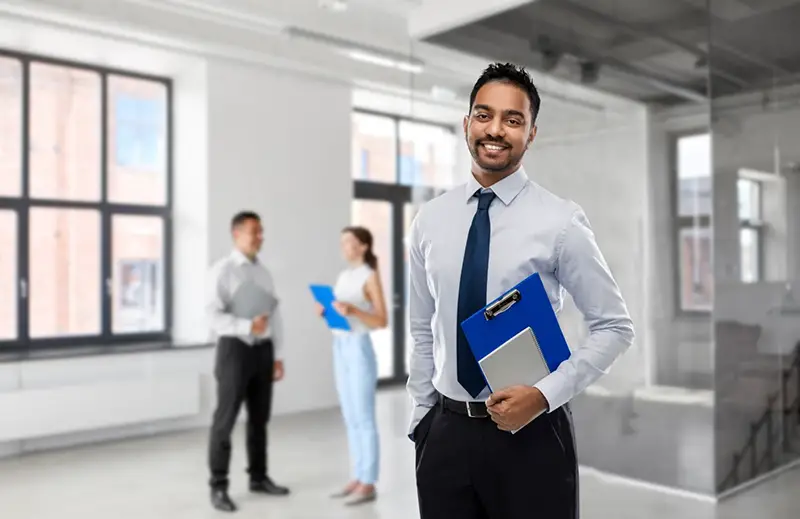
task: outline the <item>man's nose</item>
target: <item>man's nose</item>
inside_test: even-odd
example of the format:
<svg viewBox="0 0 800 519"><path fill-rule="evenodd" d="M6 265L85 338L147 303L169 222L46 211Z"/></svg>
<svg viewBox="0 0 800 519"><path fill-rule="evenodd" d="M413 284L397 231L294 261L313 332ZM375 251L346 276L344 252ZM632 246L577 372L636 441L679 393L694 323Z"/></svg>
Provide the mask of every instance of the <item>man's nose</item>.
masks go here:
<svg viewBox="0 0 800 519"><path fill-rule="evenodd" d="M500 118L494 118L490 124L486 128L486 134L491 137L498 138L502 138L506 135Z"/></svg>

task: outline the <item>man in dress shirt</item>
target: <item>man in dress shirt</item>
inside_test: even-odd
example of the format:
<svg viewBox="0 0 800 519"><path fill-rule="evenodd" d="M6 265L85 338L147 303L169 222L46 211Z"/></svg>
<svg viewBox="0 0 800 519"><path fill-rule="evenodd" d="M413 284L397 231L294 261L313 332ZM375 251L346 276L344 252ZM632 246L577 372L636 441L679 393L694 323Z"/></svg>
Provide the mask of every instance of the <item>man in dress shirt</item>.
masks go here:
<svg viewBox="0 0 800 519"><path fill-rule="evenodd" d="M273 380L280 381L283 377L281 320L273 281L269 272L257 259L263 240L263 230L259 216L252 212L241 212L234 216L231 226L235 250L212 266L207 299L207 309L211 329L217 340L215 375L217 382L217 405L210 434L209 457L211 494L212 506L223 511L236 511L236 506L228 494L228 478L231 450L231 433L243 402L246 406L248 418L247 429L247 450L250 491L276 495L288 495L288 489L275 484L267 475L267 441L266 426L270 416Z"/></svg>
<svg viewBox="0 0 800 519"><path fill-rule="evenodd" d="M535 138L540 98L528 73L512 64L492 64L483 73L472 89L469 112L463 123L467 144L472 156L472 175L468 182L423 205L413 223L410 234L410 326L414 343L407 386L415 405L408 435L416 445L418 498L422 519L457 518L461 519L574 518L578 515L577 464L569 401L607 371L615 359L629 347L634 336L632 323L620 292L597 245L584 212L577 204L558 197L529 179L521 165L524 154ZM555 310L561 310L563 289L568 290L591 331L585 343L573 348L571 358L534 386L505 387L491 394L458 324L535 272L539 273Z"/></svg>

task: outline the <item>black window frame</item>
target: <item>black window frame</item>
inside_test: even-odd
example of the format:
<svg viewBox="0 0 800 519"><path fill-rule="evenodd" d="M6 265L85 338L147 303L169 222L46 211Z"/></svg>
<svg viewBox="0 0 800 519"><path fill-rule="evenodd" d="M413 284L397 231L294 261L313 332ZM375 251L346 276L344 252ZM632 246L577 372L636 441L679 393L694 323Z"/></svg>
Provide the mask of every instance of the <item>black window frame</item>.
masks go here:
<svg viewBox="0 0 800 519"><path fill-rule="evenodd" d="M171 79L137 72L4 49L0 48L0 57L20 61L22 74L21 111L21 193L17 196L0 196L0 210L10 210L16 213L17 235L17 338L10 340L0 340L0 352L82 348L96 346L139 345L149 343L168 343L172 341L173 261L172 252L173 232L172 228L174 176L173 129L173 84ZM89 201L31 198L29 194L30 94L30 71L32 62L67 67L99 74L101 103L100 124L101 143L100 152L100 201ZM30 321L28 292L29 276L29 209L39 208L90 209L98 211L100 218L100 235L101 267L98 273L100 277L100 333L91 335L72 335L30 339ZM110 76L143 80L163 84L166 94L166 199L163 205L117 203L108 201L108 152L110 143L108 128L108 81ZM112 327L113 298L109 280L113 280L112 249L112 220L115 215L152 216L160 218L163 223L163 332L114 333Z"/></svg>
<svg viewBox="0 0 800 519"><path fill-rule="evenodd" d="M391 226L393 246L391 262L393 290L393 294L386 294L389 302L388 311L391 315L393 347L393 372L389 376L378 379L378 387L389 387L405 383L408 375L406 371L406 332L405 327L407 308L407 276L403 269L405 249L403 245L405 233L404 218L404 208L406 204L412 204L432 199L446 192L450 188L416 184L401 183L402 139L400 132L401 123L405 122L440 128L456 136L458 130L454 125L408 116L362 108L352 108L351 118L356 115L366 115L390 120L394 127L394 156L395 176L392 182L369 180L354 177L351 170L351 179L353 183L352 201L360 200L386 202L393 206Z"/></svg>

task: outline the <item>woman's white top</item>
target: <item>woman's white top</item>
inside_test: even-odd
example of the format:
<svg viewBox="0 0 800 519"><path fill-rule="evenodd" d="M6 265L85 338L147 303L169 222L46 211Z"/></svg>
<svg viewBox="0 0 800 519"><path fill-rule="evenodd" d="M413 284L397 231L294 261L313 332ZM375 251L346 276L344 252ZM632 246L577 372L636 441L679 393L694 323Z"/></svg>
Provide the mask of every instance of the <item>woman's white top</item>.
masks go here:
<svg viewBox="0 0 800 519"><path fill-rule="evenodd" d="M346 269L339 274L334 289L334 295L336 300L349 303L366 312L372 312L373 306L367 299L365 295L365 286L368 280L373 273L373 269L365 264ZM366 333L371 330L359 319L350 315L347 319L351 327L351 331L339 330L335 329L333 333Z"/></svg>

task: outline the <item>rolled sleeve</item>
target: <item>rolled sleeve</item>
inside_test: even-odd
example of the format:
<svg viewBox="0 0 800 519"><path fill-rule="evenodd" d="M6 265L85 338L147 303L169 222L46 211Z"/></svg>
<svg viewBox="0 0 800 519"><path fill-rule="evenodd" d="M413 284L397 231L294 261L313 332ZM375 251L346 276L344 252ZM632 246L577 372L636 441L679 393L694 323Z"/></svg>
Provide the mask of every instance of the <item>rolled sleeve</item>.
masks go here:
<svg viewBox="0 0 800 519"><path fill-rule="evenodd" d="M605 374L613 364L632 344L635 336L633 324L620 291L596 242L594 234L583 211L578 207L574 212L562 235L557 254L556 278L571 296L577 308L581 312L589 330L589 335L583 344L573 350L569 359L565 361L552 373L533 386L539 389L549 404L550 413L568 402Z"/></svg>

